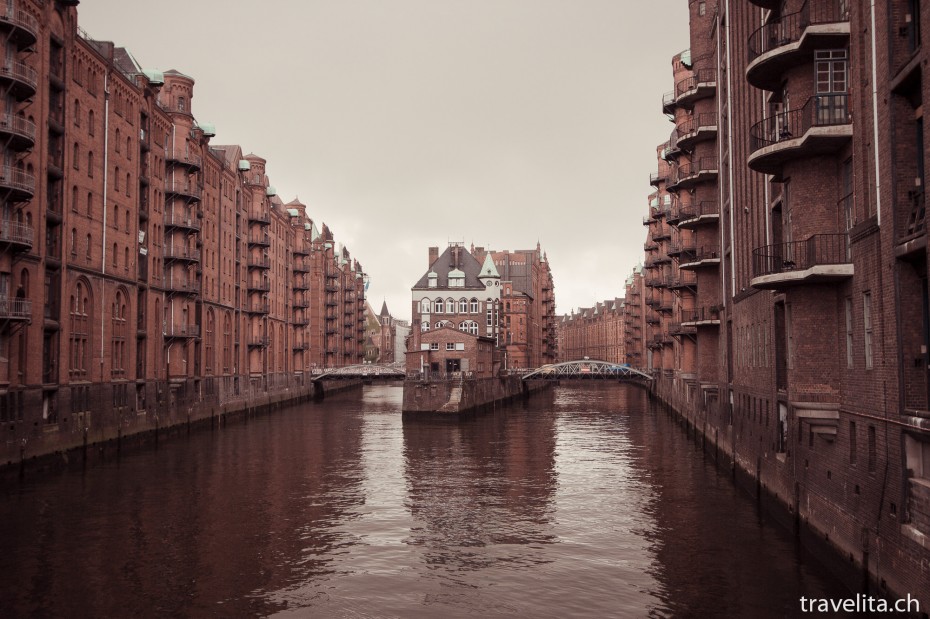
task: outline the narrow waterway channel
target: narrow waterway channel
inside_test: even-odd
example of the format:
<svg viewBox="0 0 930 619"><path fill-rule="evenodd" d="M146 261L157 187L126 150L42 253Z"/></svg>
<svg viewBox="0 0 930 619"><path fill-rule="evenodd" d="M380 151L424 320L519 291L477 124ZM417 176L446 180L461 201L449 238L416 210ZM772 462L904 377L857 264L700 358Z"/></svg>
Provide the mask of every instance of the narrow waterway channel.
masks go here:
<svg viewBox="0 0 930 619"><path fill-rule="evenodd" d="M632 385L561 386L548 394L455 424L402 420L400 387L378 386L182 438L82 472L50 474L5 487L0 503L0 605L4 616L192 616L447 617L451 616L590 617L692 616L697 617L790 617L800 615L799 597L847 597L850 592L799 548L791 534L766 520L752 498L733 486L665 411L651 406L642 390Z"/></svg>

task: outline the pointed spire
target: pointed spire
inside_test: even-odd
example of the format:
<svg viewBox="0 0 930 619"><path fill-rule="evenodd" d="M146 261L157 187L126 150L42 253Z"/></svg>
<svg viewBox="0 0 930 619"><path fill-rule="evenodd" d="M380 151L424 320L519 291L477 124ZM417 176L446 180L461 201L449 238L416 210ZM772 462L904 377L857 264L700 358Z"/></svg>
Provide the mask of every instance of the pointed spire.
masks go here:
<svg viewBox="0 0 930 619"><path fill-rule="evenodd" d="M479 279L490 278L500 278L500 275L492 259L491 253L489 252L485 255L485 259L480 271Z"/></svg>
<svg viewBox="0 0 930 619"><path fill-rule="evenodd" d="M385 317L391 316L390 315L386 304L386 300L384 300L380 314L380 316Z"/></svg>

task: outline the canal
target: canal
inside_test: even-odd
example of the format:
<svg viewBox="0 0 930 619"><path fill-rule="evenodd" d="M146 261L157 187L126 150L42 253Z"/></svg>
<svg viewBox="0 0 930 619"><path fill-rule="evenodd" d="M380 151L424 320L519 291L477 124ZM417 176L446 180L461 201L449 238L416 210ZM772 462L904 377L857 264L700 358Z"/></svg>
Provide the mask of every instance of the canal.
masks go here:
<svg viewBox="0 0 930 619"><path fill-rule="evenodd" d="M589 617L693 616L698 617L788 617L800 615L799 597L847 597L851 594L796 544L793 536L760 514L754 499L732 485L666 412L651 405L639 387L590 384L555 388L551 393L458 423L413 422L401 419L401 387L375 385L319 403L299 406L213 431L204 430L84 471L48 474L5 487L0 503L0 608L5 616L190 617L288 616L339 617L447 617L454 616Z"/></svg>

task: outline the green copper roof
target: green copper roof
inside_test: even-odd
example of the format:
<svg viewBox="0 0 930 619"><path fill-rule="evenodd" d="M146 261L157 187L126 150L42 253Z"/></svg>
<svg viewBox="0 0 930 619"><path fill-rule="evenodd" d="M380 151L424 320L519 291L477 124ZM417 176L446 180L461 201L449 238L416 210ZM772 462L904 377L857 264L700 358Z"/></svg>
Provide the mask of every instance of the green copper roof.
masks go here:
<svg viewBox="0 0 930 619"><path fill-rule="evenodd" d="M299 215L299 211L300 210L291 208L292 209L287 209L287 211L291 217L298 217Z"/></svg>
<svg viewBox="0 0 930 619"><path fill-rule="evenodd" d="M486 278L499 278L500 275L495 266L490 253L487 253L479 275L479 279Z"/></svg>
<svg viewBox="0 0 930 619"><path fill-rule="evenodd" d="M143 72L151 84L155 85L164 84L164 75L162 72L153 70L144 70Z"/></svg>
<svg viewBox="0 0 930 619"><path fill-rule="evenodd" d="M251 165L249 161L244 159L240 160L239 159L238 168L241 171L247 171L251 169Z"/></svg>
<svg viewBox="0 0 930 619"><path fill-rule="evenodd" d="M680 57L682 64L691 69L691 50L687 49L682 52L681 53Z"/></svg>
<svg viewBox="0 0 930 619"><path fill-rule="evenodd" d="M311 241L316 241L321 236L319 231L316 226L314 222L308 225L310 225L311 233ZM306 226L308 224L305 224L305 228Z"/></svg>
<svg viewBox="0 0 930 619"><path fill-rule="evenodd" d="M269 185L266 189L266 196L271 197L271 196L275 196L277 194L276 189L272 186Z"/></svg>
<svg viewBox="0 0 930 619"><path fill-rule="evenodd" d="M216 131L214 123L198 122L197 125L203 132L206 137L212 137L216 135Z"/></svg>

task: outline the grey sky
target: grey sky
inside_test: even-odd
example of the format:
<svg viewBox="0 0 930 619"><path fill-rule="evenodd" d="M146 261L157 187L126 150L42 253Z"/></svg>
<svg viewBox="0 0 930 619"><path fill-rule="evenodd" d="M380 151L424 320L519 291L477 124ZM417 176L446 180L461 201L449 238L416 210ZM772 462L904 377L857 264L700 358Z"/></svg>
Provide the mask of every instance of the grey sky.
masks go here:
<svg viewBox="0 0 930 619"><path fill-rule="evenodd" d="M667 138L672 126L660 113L662 92L671 89L671 56L688 46L685 0L659 0L647 3L618 0L272 0L257 3L226 0L86 0L78 7L80 25L94 37L127 46L144 68L176 69L196 78L193 109L198 120L216 124L216 144L236 143L268 160L268 174L283 200L299 197L315 220L326 222L371 275L370 301L377 311L384 297L395 317L410 318L409 289L427 268L427 247L456 240L497 249L531 249L539 239L553 266L558 313L622 294L623 279L641 258L644 232L641 222L649 192L648 174L655 170L654 147Z"/></svg>

